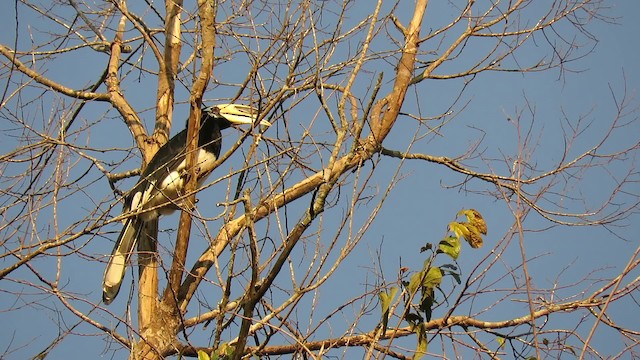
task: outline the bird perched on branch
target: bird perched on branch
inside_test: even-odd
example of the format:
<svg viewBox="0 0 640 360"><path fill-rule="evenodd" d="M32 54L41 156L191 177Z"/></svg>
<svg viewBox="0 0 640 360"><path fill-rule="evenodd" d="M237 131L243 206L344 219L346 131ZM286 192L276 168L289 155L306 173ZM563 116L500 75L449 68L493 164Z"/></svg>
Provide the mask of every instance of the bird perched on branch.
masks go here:
<svg viewBox="0 0 640 360"><path fill-rule="evenodd" d="M103 303L110 304L118 294L125 273L126 265L136 245L142 229L145 223L156 219L161 215L169 214L180 208L182 197L186 195L183 191L188 181L188 171L186 164L187 130L185 129L172 138L158 150L141 175L139 181L125 198L125 214L131 214L125 221L106 268L103 283ZM202 111L198 141L198 152L196 168L198 187L200 187L214 168L212 167L221 152L221 130L237 124L254 124L256 120L257 110L245 105L226 104L204 108ZM259 124L269 126L269 122L262 120Z"/></svg>

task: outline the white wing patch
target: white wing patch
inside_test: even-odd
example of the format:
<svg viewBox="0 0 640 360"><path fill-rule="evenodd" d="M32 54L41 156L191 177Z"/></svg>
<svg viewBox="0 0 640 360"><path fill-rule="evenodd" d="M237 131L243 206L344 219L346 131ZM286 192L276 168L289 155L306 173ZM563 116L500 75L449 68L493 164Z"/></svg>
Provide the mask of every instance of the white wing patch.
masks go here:
<svg viewBox="0 0 640 360"><path fill-rule="evenodd" d="M138 208L140 204L141 196L142 198L142 193L138 192L136 192L133 197L130 206L130 210L134 210Z"/></svg>
<svg viewBox="0 0 640 360"><path fill-rule="evenodd" d="M162 215L170 214L177 210L182 203L180 199L184 194L183 190L188 177L186 171L186 158L177 166L175 170L167 174L157 186L154 184L149 184L143 195L139 193L134 194L131 209L144 211L140 216L143 221L150 221ZM198 187L204 182L213 169L213 165L216 159L215 155L200 149L198 155L198 159L196 171L198 179ZM163 171L162 168L156 171Z"/></svg>
<svg viewBox="0 0 640 360"><path fill-rule="evenodd" d="M161 192L177 192L184 186L183 181L184 183L182 174L183 170L179 168L177 171L173 171L168 174L162 181L158 188Z"/></svg>

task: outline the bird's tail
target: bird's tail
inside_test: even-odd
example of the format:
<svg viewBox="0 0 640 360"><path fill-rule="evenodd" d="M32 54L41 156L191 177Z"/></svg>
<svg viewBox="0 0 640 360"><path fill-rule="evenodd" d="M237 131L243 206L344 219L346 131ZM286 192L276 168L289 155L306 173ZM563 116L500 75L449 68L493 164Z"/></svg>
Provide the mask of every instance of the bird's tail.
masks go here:
<svg viewBox="0 0 640 360"><path fill-rule="evenodd" d="M103 283L103 302L108 305L114 300L118 293L125 273L127 263L137 243L144 222L135 217L127 219L116 243L105 271Z"/></svg>

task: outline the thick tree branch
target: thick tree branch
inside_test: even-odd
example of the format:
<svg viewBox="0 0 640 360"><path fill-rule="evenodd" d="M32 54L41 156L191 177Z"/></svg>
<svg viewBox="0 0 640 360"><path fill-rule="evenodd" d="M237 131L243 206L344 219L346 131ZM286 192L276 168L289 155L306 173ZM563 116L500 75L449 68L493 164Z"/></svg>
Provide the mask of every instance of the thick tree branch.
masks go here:
<svg viewBox="0 0 640 360"><path fill-rule="evenodd" d="M302 351L316 351L334 348L360 346L367 347L377 340L384 340L415 335L415 331L411 326L389 329L383 334L376 337L378 330L375 329L368 333L361 334L295 344L261 347L249 347L245 348L245 354L252 354L256 356L268 356L292 354ZM471 316L461 315L435 319L424 323L425 330L437 330L450 329L458 326L464 328L473 328L484 331L514 328L516 326L529 324L531 320L531 313L522 316L500 321L484 321ZM600 297L557 304L548 304L535 311L533 315L536 319L546 317L555 313L564 312L570 312L582 309L596 309L606 302L606 297ZM180 349L180 353L186 356L196 356L198 349L210 353L216 349L204 348L196 348L184 346ZM163 354L167 356L175 354L175 351Z"/></svg>
<svg viewBox="0 0 640 360"><path fill-rule="evenodd" d="M120 20L114 40L111 46L111 54L108 65L107 76L105 81L110 96L110 100L112 104L121 115L127 125L133 136L139 149L142 151L143 155L148 155L146 143L147 136L144 128L136 112L126 99L120 87L120 82L118 76L118 71L120 63L120 54L121 54L123 34L125 29L126 18L123 16Z"/></svg>
<svg viewBox="0 0 640 360"><path fill-rule="evenodd" d="M192 194L186 199L185 204L195 204L195 192L197 188L197 176L196 172L197 152L199 122L202 104L202 97L212 74L214 63L215 35L215 6L212 2L201 0L198 4L200 21L202 30L202 63L200 71L192 90L190 98L191 109L188 130L188 136L191 140L187 149L187 167L190 171L191 176L185 190L186 194ZM175 308L177 301L182 300L177 298L184 268L190 236L191 220L191 210L189 206L181 212L178 235L168 285L164 295L164 301L167 301L169 306Z"/></svg>

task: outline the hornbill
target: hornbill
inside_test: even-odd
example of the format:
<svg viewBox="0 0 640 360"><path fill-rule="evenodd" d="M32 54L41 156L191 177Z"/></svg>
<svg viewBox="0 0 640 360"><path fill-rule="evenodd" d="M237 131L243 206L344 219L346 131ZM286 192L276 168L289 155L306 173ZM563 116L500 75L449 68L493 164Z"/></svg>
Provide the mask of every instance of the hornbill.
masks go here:
<svg viewBox="0 0 640 360"><path fill-rule="evenodd" d="M124 214L132 214L126 220L115 245L105 271L103 283L103 302L108 306L118 294L125 272L127 262L133 252L145 223L156 219L161 215L169 214L180 208L180 198L185 195L183 190L188 180L188 170L186 166L187 131L185 128L160 148L143 171L138 182L125 198ZM198 139L198 153L196 167L198 188L202 185L213 169L213 165L221 152L221 130L236 124L253 124L256 120L257 110L245 105L226 104L203 108ZM269 126L269 122L262 120L259 124Z"/></svg>

